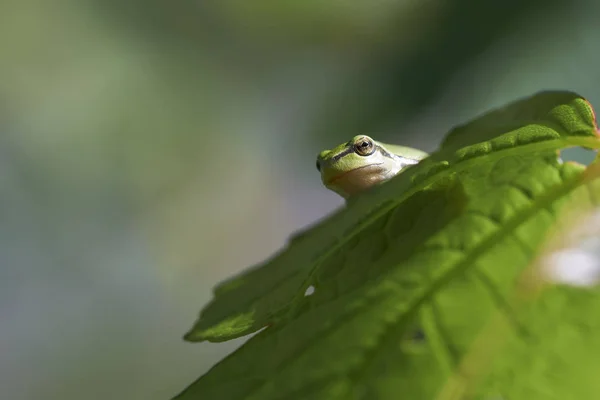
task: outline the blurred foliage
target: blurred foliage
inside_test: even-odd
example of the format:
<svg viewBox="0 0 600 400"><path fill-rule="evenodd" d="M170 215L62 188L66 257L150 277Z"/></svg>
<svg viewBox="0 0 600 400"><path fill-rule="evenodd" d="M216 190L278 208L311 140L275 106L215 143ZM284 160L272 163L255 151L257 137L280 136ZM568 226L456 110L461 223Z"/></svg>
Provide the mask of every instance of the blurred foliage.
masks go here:
<svg viewBox="0 0 600 400"><path fill-rule="evenodd" d="M117 393L124 398L167 398L233 348L187 345L180 341L180 332L208 298L212 284L279 248L291 232L319 219L342 202L322 188L313 164L316 153L358 133L369 133L385 141L432 150L449 127L504 101L541 89L561 87L576 90L597 104L600 62L596 53L598 3L591 0L499 2L451 1L324 1L290 2L229 0L186 2L6 0L0 3L0 262L1 290L0 383L9 399L54 398L105 398ZM165 373L164 365L177 365Z"/></svg>
<svg viewBox="0 0 600 400"><path fill-rule="evenodd" d="M513 29L518 21L543 12L559 14L572 9L573 5L555 0L547 1L542 0L493 2L470 0L445 1L433 0L425 2L380 0L372 2L354 0L345 2L333 1L281 2L262 0L250 3L238 0L228 0L219 2L187 3L180 9L174 8L166 15L159 1L151 9L153 17L137 13L133 19L145 32L155 33L157 28L164 29L177 45L185 44L198 51L198 40L237 67L236 72L243 75L263 76L300 53L326 52L352 64L344 85L333 89L317 117L318 121L311 131L316 136L327 135L334 136L333 142L343 140L344 131L376 131L401 115L405 120L433 102L457 72ZM118 2L112 6L122 11L122 3Z"/></svg>

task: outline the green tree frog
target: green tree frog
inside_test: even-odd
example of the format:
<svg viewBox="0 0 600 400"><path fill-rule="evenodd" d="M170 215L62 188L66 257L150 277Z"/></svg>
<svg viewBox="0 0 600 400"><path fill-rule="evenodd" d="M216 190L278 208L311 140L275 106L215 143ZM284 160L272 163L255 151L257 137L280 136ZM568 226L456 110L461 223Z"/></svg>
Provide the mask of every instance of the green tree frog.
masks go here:
<svg viewBox="0 0 600 400"><path fill-rule="evenodd" d="M321 174L322 183L329 189L337 193L346 199L371 187L376 184L386 181L399 173L409 166L417 163L429 155L425 152L408 147L384 144L380 143L365 135L358 135L351 140L332 149L323 151L317 157L316 165Z"/></svg>

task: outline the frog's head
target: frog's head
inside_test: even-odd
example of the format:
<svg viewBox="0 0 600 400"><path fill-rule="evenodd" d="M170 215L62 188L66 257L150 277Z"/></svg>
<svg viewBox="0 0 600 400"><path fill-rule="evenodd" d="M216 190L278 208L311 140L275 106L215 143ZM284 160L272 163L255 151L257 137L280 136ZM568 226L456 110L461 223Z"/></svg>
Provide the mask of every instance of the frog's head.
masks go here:
<svg viewBox="0 0 600 400"><path fill-rule="evenodd" d="M316 163L317 168L320 172L323 183L326 187L347 198L370 187L393 177L406 165L402 158L388 151L384 146L365 135L358 135L348 142L340 145L330 150L325 150L318 155Z"/></svg>

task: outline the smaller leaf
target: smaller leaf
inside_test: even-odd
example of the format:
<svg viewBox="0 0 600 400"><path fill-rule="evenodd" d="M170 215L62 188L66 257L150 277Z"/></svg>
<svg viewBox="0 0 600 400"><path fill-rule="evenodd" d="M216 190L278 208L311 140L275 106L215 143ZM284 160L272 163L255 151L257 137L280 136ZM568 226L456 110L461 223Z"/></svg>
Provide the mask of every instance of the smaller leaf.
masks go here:
<svg viewBox="0 0 600 400"><path fill-rule="evenodd" d="M553 139L573 137L581 137L580 145L584 146L588 142L594 147L595 140L594 133L599 136L594 110L586 99L573 92L564 91L545 91L511 103L504 107L493 110L474 120L454 128L450 131L443 141L441 149L455 151L479 142L493 140L492 145L495 150L513 147L517 144L532 143ZM513 133L523 131L523 135L516 137ZM589 142L584 138L590 138Z"/></svg>

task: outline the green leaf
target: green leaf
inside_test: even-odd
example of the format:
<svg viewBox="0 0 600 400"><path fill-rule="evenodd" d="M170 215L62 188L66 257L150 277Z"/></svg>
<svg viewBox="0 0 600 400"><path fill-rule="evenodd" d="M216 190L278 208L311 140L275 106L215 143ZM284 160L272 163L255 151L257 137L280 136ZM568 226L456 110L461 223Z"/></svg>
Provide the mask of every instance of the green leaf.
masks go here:
<svg viewBox="0 0 600 400"><path fill-rule="evenodd" d="M495 146L495 150L500 150L504 147L513 147L516 143L511 140L516 140L522 144L533 144L537 146L542 142L547 142L550 149L554 147L551 143L555 140L565 140L565 146L572 145L568 138L578 136L582 139L579 143L582 147L589 143L594 147L596 137L593 131L596 124L594 110L588 102L575 93L559 91L555 92L542 92L534 96L513 102L506 106L490 112L479 118L464 125L454 128L444 139L442 148L458 150L478 142L489 141L491 146ZM587 138L591 138L592 142L587 142Z"/></svg>
<svg viewBox="0 0 600 400"><path fill-rule="evenodd" d="M599 294L567 289L529 290L539 296L521 296L523 274L530 269L552 229L560 228L560 216L574 209L584 212L598 206L596 198L600 199L600 167L558 162L556 151L569 146L600 147L600 140L591 107L581 96L566 92L544 92L487 114L452 131L437 154L357 199L347 207L292 240L287 249L263 265L217 287L214 298L185 339L223 341L269 326L184 391L177 399L385 399L482 398L497 394L511 398L540 398L540 382L551 385L561 381L548 378L535 362L549 365L557 358L540 353L533 357L525 351L534 343L546 351L558 342L563 350L573 345L582 353L581 336L600 321L572 318L556 330L555 340L539 337L571 303L586 308L584 300L594 304ZM528 362L536 364L511 384L515 369ZM493 358L503 346L510 349L512 357ZM482 337L496 339L483 341L497 346L478 346ZM303 294L310 285L316 289L310 297ZM418 340L419 332L424 332L426 340ZM560 398L570 398L565 388Z"/></svg>
<svg viewBox="0 0 600 400"><path fill-rule="evenodd" d="M597 147L598 137L593 110L586 100L571 92L543 92L529 98L515 102L502 109L491 112L452 131L440 151L429 159L355 201L349 206L332 215L291 241L287 248L265 263L221 284L214 289L215 298L202 312L199 319L184 339L191 341L224 341L254 332L281 319L292 307L298 304L320 266L332 262L341 251L349 258L356 257L344 250L366 235L361 232L410 196L436 181L477 164L493 162L502 157L541 151L557 150L572 146Z"/></svg>

